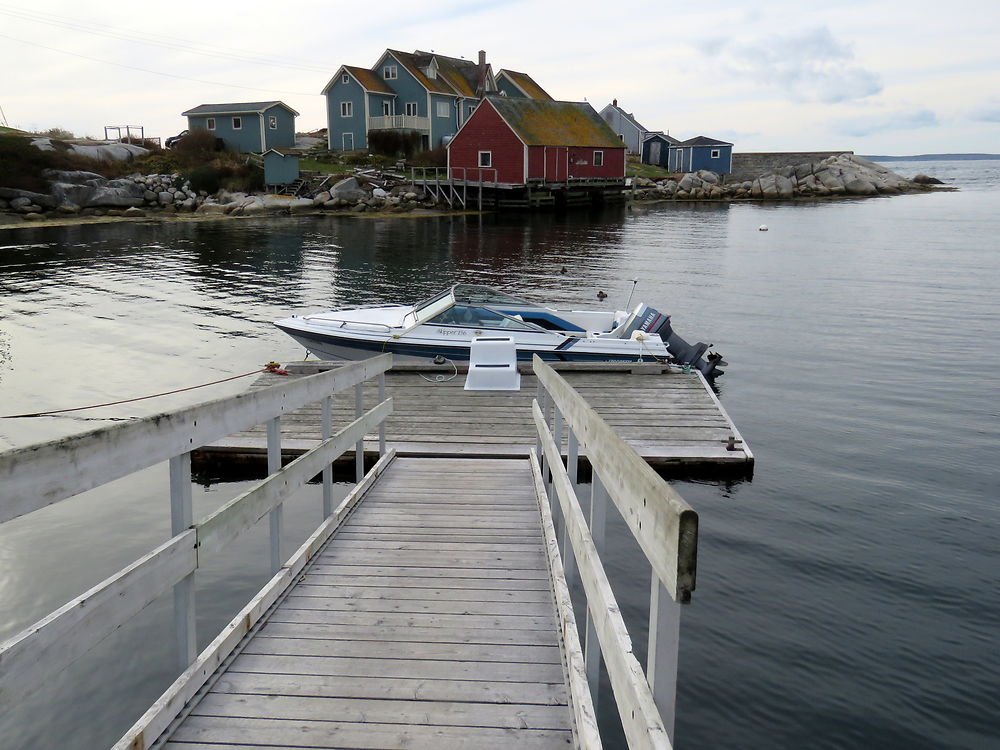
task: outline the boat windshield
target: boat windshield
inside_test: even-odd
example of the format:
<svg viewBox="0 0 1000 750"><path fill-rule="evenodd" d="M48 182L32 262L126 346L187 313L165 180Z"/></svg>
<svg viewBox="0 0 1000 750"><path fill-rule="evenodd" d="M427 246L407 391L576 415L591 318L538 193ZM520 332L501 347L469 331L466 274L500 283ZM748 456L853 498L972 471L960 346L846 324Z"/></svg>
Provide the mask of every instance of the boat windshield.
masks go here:
<svg viewBox="0 0 1000 750"><path fill-rule="evenodd" d="M514 305L520 308L537 306L522 299L506 294L488 286L467 284L458 284L438 294L415 305L413 313L416 319L425 321L442 313L455 305L471 306L475 307L489 305ZM484 310L476 314L486 314Z"/></svg>
<svg viewBox="0 0 1000 750"><path fill-rule="evenodd" d="M457 304L431 318L425 322L432 325L454 325L469 328L497 328L513 330L526 330L535 331L544 330L538 326L513 317L501 314L490 309L473 305Z"/></svg>

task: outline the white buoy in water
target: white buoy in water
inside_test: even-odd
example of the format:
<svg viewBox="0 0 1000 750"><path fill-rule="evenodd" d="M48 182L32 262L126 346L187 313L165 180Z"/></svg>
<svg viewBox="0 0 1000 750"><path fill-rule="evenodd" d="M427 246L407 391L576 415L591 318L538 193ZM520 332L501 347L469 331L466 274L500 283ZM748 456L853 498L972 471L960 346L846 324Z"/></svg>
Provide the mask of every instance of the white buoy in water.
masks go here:
<svg viewBox="0 0 1000 750"><path fill-rule="evenodd" d="M759 226L758 231L764 232L768 231L768 226L764 224L763 224Z"/></svg>

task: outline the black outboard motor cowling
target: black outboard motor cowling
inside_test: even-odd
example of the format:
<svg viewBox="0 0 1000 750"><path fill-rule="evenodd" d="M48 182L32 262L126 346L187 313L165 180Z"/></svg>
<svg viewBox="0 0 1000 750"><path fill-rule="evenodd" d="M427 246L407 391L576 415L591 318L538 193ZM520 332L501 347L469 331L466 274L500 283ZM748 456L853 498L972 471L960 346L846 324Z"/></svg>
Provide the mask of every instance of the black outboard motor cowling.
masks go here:
<svg viewBox="0 0 1000 750"><path fill-rule="evenodd" d="M721 354L711 353L705 356L711 345L700 342L691 345L673 331L669 316L647 306L643 305L626 335L631 335L632 331L636 330L659 335L673 358L680 364L697 368L707 377L712 378L724 373L718 369L718 365L725 365Z"/></svg>

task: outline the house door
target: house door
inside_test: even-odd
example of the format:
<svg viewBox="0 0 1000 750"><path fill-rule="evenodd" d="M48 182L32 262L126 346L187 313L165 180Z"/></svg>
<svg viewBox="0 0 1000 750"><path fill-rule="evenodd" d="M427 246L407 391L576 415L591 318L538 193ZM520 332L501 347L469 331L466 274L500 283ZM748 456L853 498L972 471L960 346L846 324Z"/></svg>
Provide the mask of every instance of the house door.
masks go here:
<svg viewBox="0 0 1000 750"><path fill-rule="evenodd" d="M649 159L649 163L655 165L660 165L661 153L661 143L658 141L654 141L650 144Z"/></svg>
<svg viewBox="0 0 1000 750"><path fill-rule="evenodd" d="M547 147L545 150L545 179L549 182L561 182L566 180L567 176L567 159L568 149L563 147Z"/></svg>
<svg viewBox="0 0 1000 750"><path fill-rule="evenodd" d="M354 149L354 133L342 133L342 142L343 150L348 151Z"/></svg>

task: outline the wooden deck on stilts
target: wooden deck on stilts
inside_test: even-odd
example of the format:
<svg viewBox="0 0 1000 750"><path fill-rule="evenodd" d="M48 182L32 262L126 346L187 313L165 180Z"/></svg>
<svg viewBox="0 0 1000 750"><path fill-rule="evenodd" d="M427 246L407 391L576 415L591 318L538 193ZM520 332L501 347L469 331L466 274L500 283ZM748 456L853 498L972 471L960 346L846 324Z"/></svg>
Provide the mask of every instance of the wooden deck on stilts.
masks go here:
<svg viewBox="0 0 1000 750"><path fill-rule="evenodd" d="M648 464L658 468L726 469L751 474L754 460L753 453L705 379L696 371L687 373L657 364L611 363L565 363L552 365ZM525 458L535 440L530 408L538 383L528 366L522 366L520 391L465 391L465 372L456 373L451 366L403 365L386 372L386 395L394 399L395 410L385 423L390 445L400 456ZM321 408L315 404L281 418L282 450L295 455L317 444ZM264 452L267 440L263 425L200 448L196 460L220 461ZM262 388L332 366L328 363L304 362L287 364L290 376L263 374L251 388ZM333 424L344 424L355 417L354 393L340 393L333 399ZM365 384L364 404L378 401L374 382ZM374 460L378 446L375 435L368 435L365 444L366 453Z"/></svg>
<svg viewBox="0 0 1000 750"><path fill-rule="evenodd" d="M245 746L335 748L405 747L414 750L443 750L474 747L565 748L574 742L555 604L530 466L528 460L398 459L391 464L227 669L175 729L165 747L175 750Z"/></svg>

